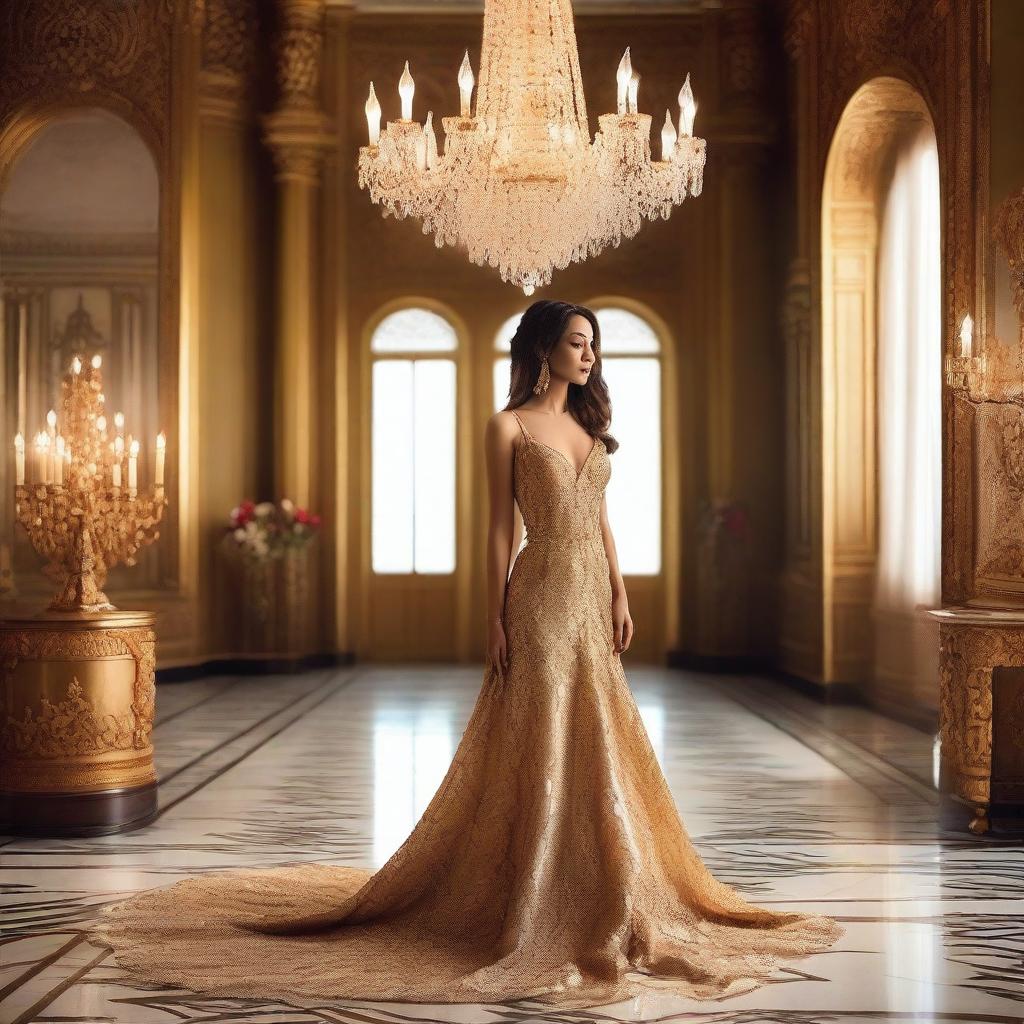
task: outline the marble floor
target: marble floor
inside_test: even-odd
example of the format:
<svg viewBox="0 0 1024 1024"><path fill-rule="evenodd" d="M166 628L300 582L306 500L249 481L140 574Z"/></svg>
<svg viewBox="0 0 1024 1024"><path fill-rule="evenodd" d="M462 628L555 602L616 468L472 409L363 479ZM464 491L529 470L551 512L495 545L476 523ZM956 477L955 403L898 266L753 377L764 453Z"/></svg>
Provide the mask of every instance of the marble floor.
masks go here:
<svg viewBox="0 0 1024 1024"><path fill-rule="evenodd" d="M481 684L481 667L373 665L288 676L207 679L159 686L155 740L160 781L160 816L146 828L116 837L37 841L0 836L0 873L4 910L0 951L0 1024L29 1022L331 1022L579 1022L658 1021L807 1024L895 1021L1024 1022L1024 919L1021 902L1024 839L1009 833L978 837L940 825L932 737L858 707L827 707L769 680L701 676L651 667L626 667L635 698L690 833L713 872L758 903L824 912L841 919L847 931L833 951L789 964L761 989L720 1002L693 1002L659 992L591 1010L561 1011L527 1001L488 1006L337 1002L303 1010L269 1002L204 998L178 990L139 987L126 979L103 950L84 941L80 929L107 902L202 871L316 860L376 867L403 841L445 773Z"/></svg>

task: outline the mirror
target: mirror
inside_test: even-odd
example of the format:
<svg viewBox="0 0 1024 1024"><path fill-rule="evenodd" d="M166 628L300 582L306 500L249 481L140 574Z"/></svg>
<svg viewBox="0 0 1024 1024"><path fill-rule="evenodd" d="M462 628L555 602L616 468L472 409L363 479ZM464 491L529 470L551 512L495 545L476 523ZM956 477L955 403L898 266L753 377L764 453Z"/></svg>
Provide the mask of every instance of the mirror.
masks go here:
<svg viewBox="0 0 1024 1024"><path fill-rule="evenodd" d="M27 444L45 426L48 409L60 410L60 380L76 354L84 359L98 352L103 356L103 384L107 410L124 412L127 428L138 438L153 439L159 429L158 353L159 181L155 159L139 133L121 117L100 108L81 108L61 114L41 127L14 160L0 193L0 286L3 298L0 393L4 454L0 471L0 599L11 596L12 585L20 598L32 603L50 593L38 559L23 530L14 531L13 494L15 479L13 437L20 431ZM157 548L151 544L141 552L137 568L115 567L108 586L154 587L159 584ZM140 476L149 477L153 467L139 466Z"/></svg>

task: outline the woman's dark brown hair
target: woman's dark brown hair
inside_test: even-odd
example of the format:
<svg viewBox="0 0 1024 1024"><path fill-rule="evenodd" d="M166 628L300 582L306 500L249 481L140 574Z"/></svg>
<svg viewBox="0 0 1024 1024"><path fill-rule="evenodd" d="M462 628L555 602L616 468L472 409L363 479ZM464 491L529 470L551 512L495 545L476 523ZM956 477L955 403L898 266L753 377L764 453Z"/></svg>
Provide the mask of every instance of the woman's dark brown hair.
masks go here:
<svg viewBox="0 0 1024 1024"><path fill-rule="evenodd" d="M611 421L611 404L607 386L603 377L599 326L595 313L585 306L554 300L537 300L525 311L511 340L511 374L509 398L504 410L516 409L529 400L540 374L542 361L553 349L565 331L571 316L576 315L586 318L593 330L593 350L595 358L586 384L568 383L567 405L573 416L588 433L601 439L610 454L618 448L619 442L607 431Z"/></svg>

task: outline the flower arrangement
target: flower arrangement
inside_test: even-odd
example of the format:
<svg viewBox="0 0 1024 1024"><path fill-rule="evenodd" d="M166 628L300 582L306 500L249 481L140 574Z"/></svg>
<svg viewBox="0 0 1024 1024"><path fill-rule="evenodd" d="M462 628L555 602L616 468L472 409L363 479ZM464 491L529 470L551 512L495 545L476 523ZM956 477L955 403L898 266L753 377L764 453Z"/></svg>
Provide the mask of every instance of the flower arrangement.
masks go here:
<svg viewBox="0 0 1024 1024"><path fill-rule="evenodd" d="M321 522L321 517L297 506L285 497L278 503L268 501L257 503L247 499L231 511L227 534L237 552L245 557L257 560L279 558L290 550L301 549L311 542L318 532Z"/></svg>
<svg viewBox="0 0 1024 1024"><path fill-rule="evenodd" d="M750 530L747 508L740 502L723 499L703 502L700 518L700 532L706 538L713 541L725 538L741 542L748 539Z"/></svg>

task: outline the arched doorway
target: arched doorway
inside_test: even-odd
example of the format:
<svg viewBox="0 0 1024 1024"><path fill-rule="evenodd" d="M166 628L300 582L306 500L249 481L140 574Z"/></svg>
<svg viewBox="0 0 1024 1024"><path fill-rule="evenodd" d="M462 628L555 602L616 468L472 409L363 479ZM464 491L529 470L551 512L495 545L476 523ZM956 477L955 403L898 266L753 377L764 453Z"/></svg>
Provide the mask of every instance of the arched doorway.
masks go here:
<svg viewBox="0 0 1024 1024"><path fill-rule="evenodd" d="M822 392L823 673L825 681L863 685L874 702L896 710L937 704L937 630L924 611L940 601L941 448L941 254L938 156L933 122L923 98L909 83L885 76L865 83L850 100L835 131L826 166L822 202Z"/></svg>
<svg viewBox="0 0 1024 1024"><path fill-rule="evenodd" d="M461 361L465 358L465 331L456 314L437 303L412 297L390 304L369 322L365 335L366 371L364 379L366 402L362 493L369 495L368 507L360 510L362 526L361 628L358 654L367 659L452 659L462 649L465 633L466 559L459 556L465 549L465 503L460 496L465 489L458 428L460 403L464 401Z"/></svg>

